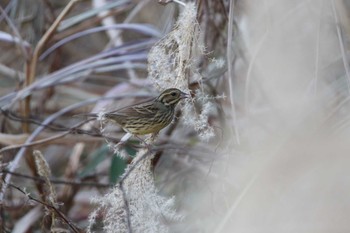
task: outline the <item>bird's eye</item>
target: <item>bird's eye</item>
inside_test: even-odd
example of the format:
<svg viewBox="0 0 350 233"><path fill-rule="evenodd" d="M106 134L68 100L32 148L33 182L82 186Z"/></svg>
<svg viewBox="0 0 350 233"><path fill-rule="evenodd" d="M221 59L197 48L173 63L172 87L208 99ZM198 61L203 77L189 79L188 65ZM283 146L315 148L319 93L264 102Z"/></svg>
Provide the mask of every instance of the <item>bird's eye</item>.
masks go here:
<svg viewBox="0 0 350 233"><path fill-rule="evenodd" d="M171 96L175 97L176 96L176 92L172 92L171 95Z"/></svg>

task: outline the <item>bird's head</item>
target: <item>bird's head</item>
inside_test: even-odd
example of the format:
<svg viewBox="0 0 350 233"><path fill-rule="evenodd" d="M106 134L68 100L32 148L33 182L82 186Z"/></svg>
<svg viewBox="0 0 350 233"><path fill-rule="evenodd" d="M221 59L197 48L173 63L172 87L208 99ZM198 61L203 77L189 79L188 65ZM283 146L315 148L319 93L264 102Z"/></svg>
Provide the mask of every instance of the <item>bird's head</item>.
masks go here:
<svg viewBox="0 0 350 233"><path fill-rule="evenodd" d="M166 106L171 106L175 107L178 102L182 99L190 97L190 95L183 92L176 88L171 88L164 90L157 98L157 100Z"/></svg>

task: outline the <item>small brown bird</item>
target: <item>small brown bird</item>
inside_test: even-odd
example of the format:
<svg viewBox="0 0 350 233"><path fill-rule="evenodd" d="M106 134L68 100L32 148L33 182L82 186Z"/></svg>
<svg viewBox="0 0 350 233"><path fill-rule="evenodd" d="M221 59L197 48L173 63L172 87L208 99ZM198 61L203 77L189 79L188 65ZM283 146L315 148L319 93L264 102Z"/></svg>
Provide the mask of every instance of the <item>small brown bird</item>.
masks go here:
<svg viewBox="0 0 350 233"><path fill-rule="evenodd" d="M118 124L127 132L134 135L143 135L153 133L158 133L162 129L171 123L174 117L175 108L179 101L190 96L190 95L183 92L176 88L169 88L164 91L157 97L149 101L144 102L129 106L110 112L104 113L103 116L107 119ZM97 114L88 114L88 116L93 117L97 117Z"/></svg>

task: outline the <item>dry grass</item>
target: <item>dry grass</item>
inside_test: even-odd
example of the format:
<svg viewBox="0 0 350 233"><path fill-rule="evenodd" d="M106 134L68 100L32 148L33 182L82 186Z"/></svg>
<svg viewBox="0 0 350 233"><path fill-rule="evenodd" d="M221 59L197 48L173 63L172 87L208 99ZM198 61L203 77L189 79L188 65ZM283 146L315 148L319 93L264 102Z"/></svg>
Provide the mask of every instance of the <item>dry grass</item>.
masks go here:
<svg viewBox="0 0 350 233"><path fill-rule="evenodd" d="M350 226L346 218L350 215L349 158L350 145L349 110L350 77L349 70L350 7L346 0L276 1L222 1L196 0L193 7L197 21L183 16L184 6L177 3L159 4L153 0L138 1L124 0L64 1L8 0L1 2L0 31L0 105L1 109L0 160L1 164L0 223L2 232L84 232L88 230L95 232L349 232ZM119 127L111 124L102 133L99 122L87 122L76 114L116 109L155 95L161 90L172 85L192 93L193 99L179 108L178 119L145 148L136 137L125 146L123 160L108 149L108 143L117 143L125 133ZM92 196L97 201L91 204Z"/></svg>

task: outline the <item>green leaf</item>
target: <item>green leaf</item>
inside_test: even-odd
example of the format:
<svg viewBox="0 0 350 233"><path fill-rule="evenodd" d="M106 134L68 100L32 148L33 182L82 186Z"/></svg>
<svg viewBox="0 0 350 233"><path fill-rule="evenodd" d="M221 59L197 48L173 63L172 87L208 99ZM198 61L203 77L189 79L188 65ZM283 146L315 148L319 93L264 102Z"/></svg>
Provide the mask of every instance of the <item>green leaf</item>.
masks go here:
<svg viewBox="0 0 350 233"><path fill-rule="evenodd" d="M110 182L111 183L115 185L119 177L123 174L127 164L126 163L126 162L117 155L115 155L117 154L113 155L111 163L109 176Z"/></svg>
<svg viewBox="0 0 350 233"><path fill-rule="evenodd" d="M80 172L79 177L83 177L92 173L93 173L98 165L99 164L105 159L106 159L108 152L108 147L105 145L102 146L94 152L92 153L91 158L92 158L90 162L86 165L84 169Z"/></svg>
<svg viewBox="0 0 350 233"><path fill-rule="evenodd" d="M125 151L127 152L129 156L134 157L135 157L137 150L136 150L132 147L126 145L125 147Z"/></svg>

